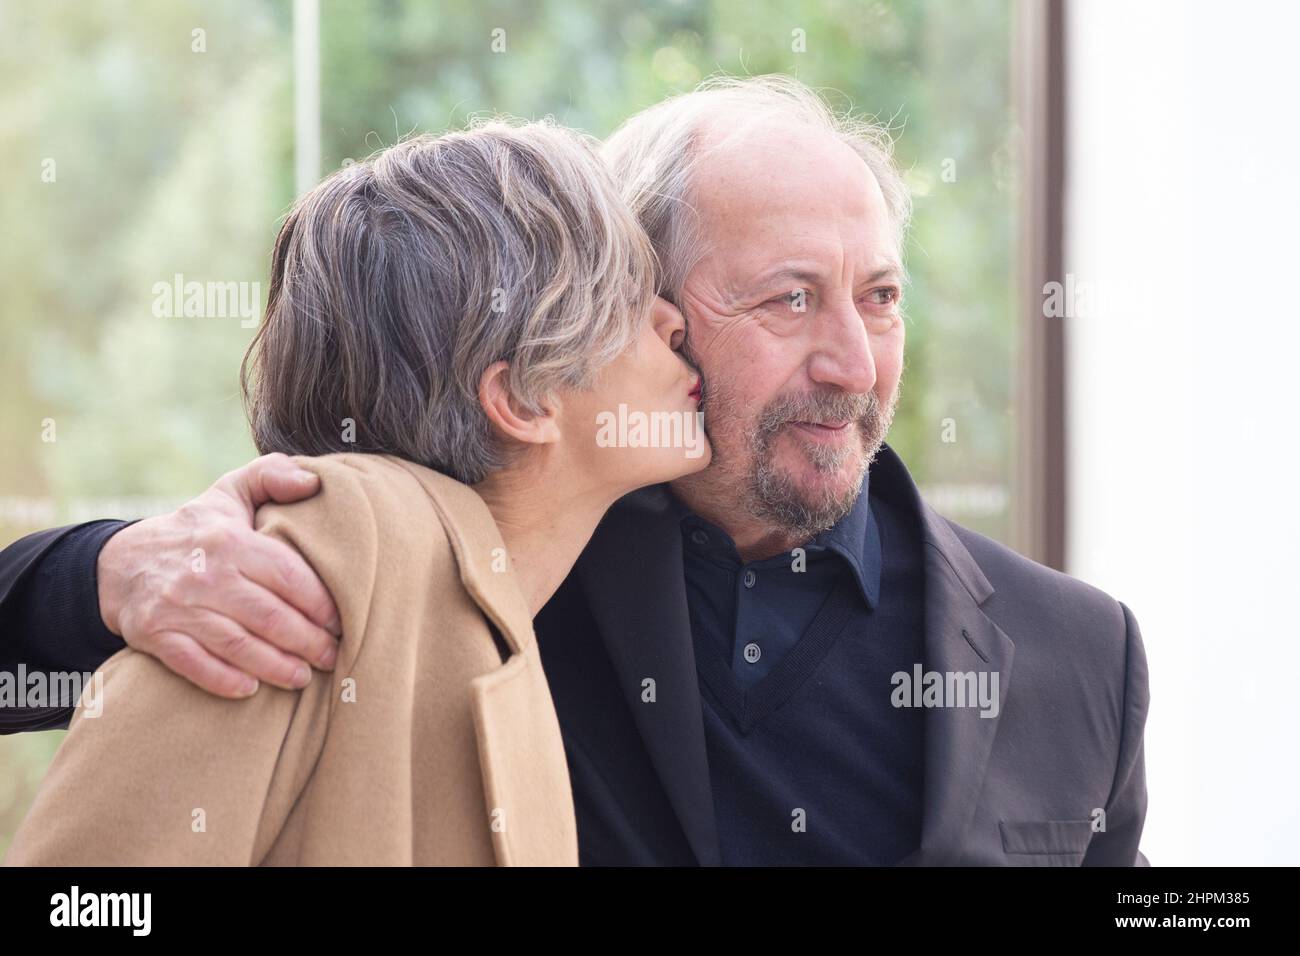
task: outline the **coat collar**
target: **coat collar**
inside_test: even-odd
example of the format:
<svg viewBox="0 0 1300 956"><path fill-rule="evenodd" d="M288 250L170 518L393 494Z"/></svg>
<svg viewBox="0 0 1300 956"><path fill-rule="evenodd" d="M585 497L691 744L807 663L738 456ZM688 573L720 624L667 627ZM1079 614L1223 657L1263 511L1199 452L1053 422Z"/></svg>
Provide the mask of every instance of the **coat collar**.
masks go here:
<svg viewBox="0 0 1300 956"><path fill-rule="evenodd" d="M878 607L882 572L883 552L879 529L870 505L869 478L868 473L853 509L831 528L818 534L803 546L808 555L832 552L842 558L853 576L863 599L872 610ZM686 548L693 548L689 536L693 530L704 530L710 537L708 548L716 557L736 567L751 565L756 568L789 568L790 556L783 554L751 562L742 562L728 533L695 513L669 490L668 494L675 516L682 522Z"/></svg>
<svg viewBox="0 0 1300 956"><path fill-rule="evenodd" d="M703 865L718 865L720 858L700 698L683 573L679 522L666 486L654 486L624 497L606 515L576 566L587 599L649 755L698 861ZM871 488L878 494L891 495L917 516L925 555L925 669L939 671L989 671L999 673L999 715L1006 701L1014 644L980 608L994 592L991 583L949 523L921 499L918 489L897 453L885 443L871 466ZM973 815L998 722L971 708L931 708L925 715L924 798L921 847L904 864L941 863L948 859ZM655 680L656 703L641 702L645 679Z"/></svg>
<svg viewBox="0 0 1300 956"><path fill-rule="evenodd" d="M535 645L530 609L514 574L501 572L508 565L506 548L497 525L484 500L469 486L425 467L391 456L384 456L414 477L427 493L445 529L456 559L462 584L487 617L497 626L513 653L519 653Z"/></svg>
<svg viewBox="0 0 1300 956"><path fill-rule="evenodd" d="M504 542L488 507L472 488L422 466L391 458L422 486L438 515L457 562L461 584L503 638L511 653L501 666L475 677L470 684L470 700L494 855L498 865L578 865L576 823L571 786L561 732L533 630L532 615L515 574L509 572Z"/></svg>

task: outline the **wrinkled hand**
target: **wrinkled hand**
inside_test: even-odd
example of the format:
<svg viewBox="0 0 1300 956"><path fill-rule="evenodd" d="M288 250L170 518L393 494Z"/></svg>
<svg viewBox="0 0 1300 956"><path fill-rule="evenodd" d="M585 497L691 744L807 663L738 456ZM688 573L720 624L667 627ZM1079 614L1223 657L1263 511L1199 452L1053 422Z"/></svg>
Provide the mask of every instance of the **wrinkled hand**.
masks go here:
<svg viewBox="0 0 1300 956"><path fill-rule="evenodd" d="M222 477L211 488L173 513L140 521L113 535L102 549L97 564L100 608L104 624L136 650L155 656L173 671L215 695L234 699L255 693L260 679L284 688L302 687L311 680L311 664L332 670L337 654L338 616L332 597L306 561L289 545L253 530L255 510L265 502L291 503L316 494L320 479L282 454L270 454Z"/></svg>

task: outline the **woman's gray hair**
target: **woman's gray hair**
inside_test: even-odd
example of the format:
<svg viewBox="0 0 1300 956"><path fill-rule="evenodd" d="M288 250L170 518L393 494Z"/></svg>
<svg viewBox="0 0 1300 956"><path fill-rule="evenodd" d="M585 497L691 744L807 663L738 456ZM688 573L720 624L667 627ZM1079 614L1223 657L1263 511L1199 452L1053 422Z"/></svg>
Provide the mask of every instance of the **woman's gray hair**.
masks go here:
<svg viewBox="0 0 1300 956"><path fill-rule="evenodd" d="M865 118L833 110L817 92L796 79L778 74L753 77L715 76L704 81L696 90L670 98L627 119L606 141L600 152L614 173L623 196L649 235L660 265L658 293L677 304L686 277L706 252L690 188L696 164L701 158L701 135L709 129L738 130L753 121L770 118L820 129L846 143L860 155L877 180L891 218L900 254L911 211L910 194L893 158L893 139L887 127Z"/></svg>
<svg viewBox="0 0 1300 956"><path fill-rule="evenodd" d="M633 343L653 303L654 253L588 138L548 121L519 124L494 118L458 132L410 139L331 175L295 203L275 242L266 317L245 358L240 375L255 442L260 451L310 455L348 451L393 454L473 484L506 462L478 399L479 380L492 362L506 360L511 394L534 412L554 388L590 388L597 372Z"/></svg>

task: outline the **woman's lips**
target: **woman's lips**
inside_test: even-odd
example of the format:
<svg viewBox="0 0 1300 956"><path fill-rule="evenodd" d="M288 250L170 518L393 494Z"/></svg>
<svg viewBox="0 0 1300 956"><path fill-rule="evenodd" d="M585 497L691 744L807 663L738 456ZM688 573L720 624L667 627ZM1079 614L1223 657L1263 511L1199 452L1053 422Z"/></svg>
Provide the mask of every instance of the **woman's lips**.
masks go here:
<svg viewBox="0 0 1300 956"><path fill-rule="evenodd" d="M698 402L701 398L702 394L702 379L697 378L694 384L687 395Z"/></svg>

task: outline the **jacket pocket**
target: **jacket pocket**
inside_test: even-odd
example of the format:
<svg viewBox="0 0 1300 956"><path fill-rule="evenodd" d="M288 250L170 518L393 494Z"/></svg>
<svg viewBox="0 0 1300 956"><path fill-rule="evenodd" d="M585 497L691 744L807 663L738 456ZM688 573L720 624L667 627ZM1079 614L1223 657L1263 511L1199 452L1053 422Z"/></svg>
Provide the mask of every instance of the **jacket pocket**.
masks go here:
<svg viewBox="0 0 1300 956"><path fill-rule="evenodd" d="M999 821L1004 852L1011 854L1026 854L1045 857L1064 857L1081 858L1087 849L1092 837L1092 824L1090 820L1076 820L1022 821ZM1077 858L1060 861L1067 864L1078 862Z"/></svg>

